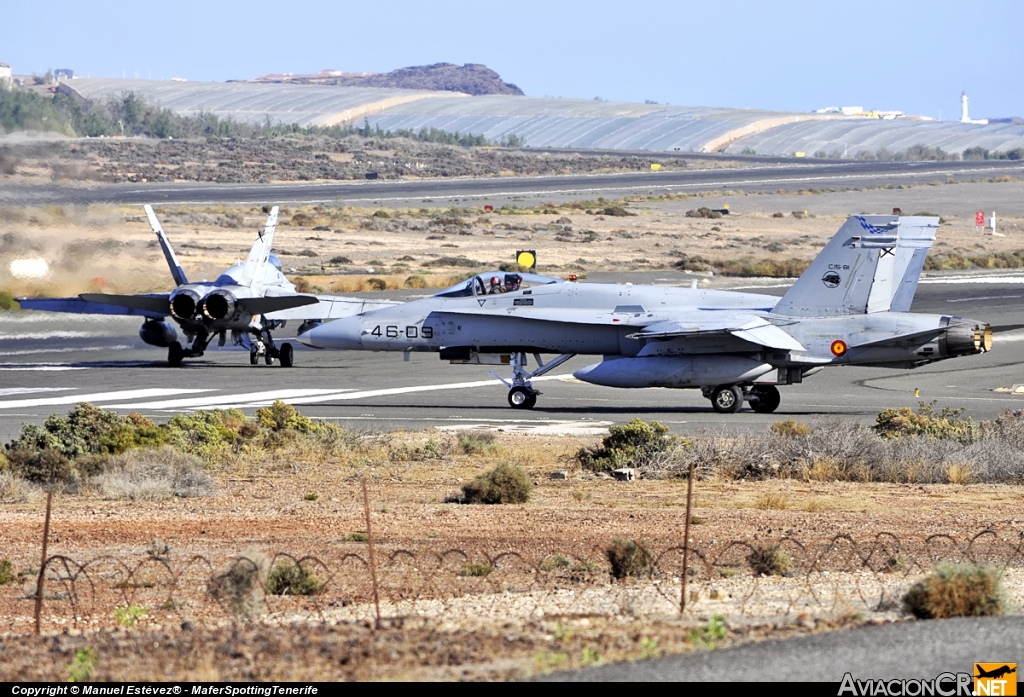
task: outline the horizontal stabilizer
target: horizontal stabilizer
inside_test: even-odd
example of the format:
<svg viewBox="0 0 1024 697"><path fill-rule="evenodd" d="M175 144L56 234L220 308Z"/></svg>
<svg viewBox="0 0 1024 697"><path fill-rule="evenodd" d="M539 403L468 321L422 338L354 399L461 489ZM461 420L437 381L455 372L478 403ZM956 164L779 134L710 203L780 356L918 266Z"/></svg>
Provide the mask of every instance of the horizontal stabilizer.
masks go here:
<svg viewBox="0 0 1024 697"><path fill-rule="evenodd" d="M946 331L948 327L934 327L926 330L889 337L880 340L872 341L850 346L849 348L890 347L898 346L908 341L920 339L933 338L937 337Z"/></svg>
<svg viewBox="0 0 1024 697"><path fill-rule="evenodd" d="M320 301L316 297L305 295L290 296L246 298L241 298L237 302L240 307L253 316L287 309L316 304Z"/></svg>
<svg viewBox="0 0 1024 697"><path fill-rule="evenodd" d="M82 314L113 315L134 315L157 319L165 317L166 313L115 305L104 302L94 302L77 297L67 298L18 298L22 310L28 310Z"/></svg>
<svg viewBox="0 0 1024 697"><path fill-rule="evenodd" d="M397 305L402 303L396 301L380 300L370 300L361 298L338 296L319 295L317 304L275 311L267 318L274 320L324 320L337 319Z"/></svg>
<svg viewBox="0 0 1024 697"><path fill-rule="evenodd" d="M86 293L79 296L82 300L92 303L97 303L110 305L157 314L162 317L170 314L169 295L118 295L94 293Z"/></svg>

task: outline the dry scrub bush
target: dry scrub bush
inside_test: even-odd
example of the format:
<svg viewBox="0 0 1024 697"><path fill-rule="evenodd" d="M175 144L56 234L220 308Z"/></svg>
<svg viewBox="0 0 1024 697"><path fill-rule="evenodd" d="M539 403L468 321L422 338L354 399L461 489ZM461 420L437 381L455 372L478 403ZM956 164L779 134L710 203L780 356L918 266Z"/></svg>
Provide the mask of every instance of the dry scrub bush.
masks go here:
<svg viewBox="0 0 1024 697"><path fill-rule="evenodd" d="M635 578L645 578L651 576L653 569L653 556L646 541L621 538L613 538L610 545L605 549L605 555L609 562L611 575L616 579Z"/></svg>
<svg viewBox="0 0 1024 697"><path fill-rule="evenodd" d="M32 500L39 494L39 488L26 480L18 476L12 472L0 472L0 503L23 503Z"/></svg>
<svg viewBox="0 0 1024 697"><path fill-rule="evenodd" d="M463 502L470 504L478 503L487 504L513 504L524 503L528 501L532 490L532 485L527 474L522 468L506 463L501 463L494 469L476 478L471 482L463 486Z"/></svg>
<svg viewBox="0 0 1024 697"><path fill-rule="evenodd" d="M316 595L322 588L322 583L316 575L310 570L305 568L300 564L287 561L283 561L274 565L267 578L266 589L267 593L274 595Z"/></svg>
<svg viewBox="0 0 1024 697"><path fill-rule="evenodd" d="M789 437L806 436L811 433L811 428L806 424L790 419L785 421L773 423L770 427L770 431L776 435Z"/></svg>
<svg viewBox="0 0 1024 697"><path fill-rule="evenodd" d="M584 470L595 472L606 472L620 468L631 467L643 468L648 465L661 460L660 456L672 449L677 441L668 435L668 428L657 421L648 422L635 418L623 426L614 425L609 427L609 435L602 440L601 447L581 448L576 455L576 459Z"/></svg>
<svg viewBox="0 0 1024 697"><path fill-rule="evenodd" d="M12 562L8 559L0 559L0 585L5 585L14 581L16 577L13 568Z"/></svg>
<svg viewBox="0 0 1024 697"><path fill-rule="evenodd" d="M92 480L101 496L110 499L147 500L153 501L164 500L174 497L201 497L209 495L214 489L214 480L204 468L201 460L195 456L180 452L169 446L158 449L134 450L110 459L103 472Z"/></svg>
<svg viewBox="0 0 1024 697"><path fill-rule="evenodd" d="M747 560L755 575L776 576L784 576L792 572L792 562L784 550L777 544L761 546L752 551Z"/></svg>
<svg viewBox="0 0 1024 697"><path fill-rule="evenodd" d="M954 425L946 430L944 436L924 435L882 436L873 429L836 418L825 419L811 423L808 434L798 433L789 427L758 434L703 434L690 437L690 447L676 450L671 472L683 473L691 459L698 467L727 479L791 478L815 481L834 481L916 483L1017 482L1024 480L1024 411L1005 413L994 421L984 422L972 428Z"/></svg>
<svg viewBox="0 0 1024 697"><path fill-rule="evenodd" d="M494 452L499 446L495 443L496 439L496 435L492 432L487 431L463 432L458 437L459 447L462 453L468 455L480 455Z"/></svg>
<svg viewBox="0 0 1024 697"><path fill-rule="evenodd" d="M914 584L903 598L904 609L919 619L937 619L955 617L984 616L1000 616L1010 611L1009 602L1002 584L1002 572L992 567L982 565L945 563L936 567L929 576Z"/></svg>
<svg viewBox="0 0 1024 697"><path fill-rule="evenodd" d="M224 572L212 578L208 584L208 593L237 621L251 621L257 619L262 615L265 604L265 597L263 580L267 575L268 560L261 554L253 554L238 559Z"/></svg>

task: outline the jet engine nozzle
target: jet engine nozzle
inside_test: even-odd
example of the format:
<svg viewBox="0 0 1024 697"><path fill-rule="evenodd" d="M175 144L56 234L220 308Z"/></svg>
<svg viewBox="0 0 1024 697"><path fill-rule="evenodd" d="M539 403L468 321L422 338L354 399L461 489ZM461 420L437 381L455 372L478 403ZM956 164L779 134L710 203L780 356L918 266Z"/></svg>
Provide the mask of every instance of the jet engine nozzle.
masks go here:
<svg viewBox="0 0 1024 697"><path fill-rule="evenodd" d="M947 320L947 329L945 335L946 353L950 356L970 355L987 352L992 349L992 330L990 324L974 320L953 317Z"/></svg>
<svg viewBox="0 0 1024 697"><path fill-rule="evenodd" d="M229 292L225 290L218 290L207 295L204 299L202 305L203 314L208 318L212 320L222 320L227 319L234 315L237 304L235 297Z"/></svg>
<svg viewBox="0 0 1024 697"><path fill-rule="evenodd" d="M196 315L199 299L199 295L193 291L186 289L172 293L170 300L171 315L178 319L187 320L191 319Z"/></svg>

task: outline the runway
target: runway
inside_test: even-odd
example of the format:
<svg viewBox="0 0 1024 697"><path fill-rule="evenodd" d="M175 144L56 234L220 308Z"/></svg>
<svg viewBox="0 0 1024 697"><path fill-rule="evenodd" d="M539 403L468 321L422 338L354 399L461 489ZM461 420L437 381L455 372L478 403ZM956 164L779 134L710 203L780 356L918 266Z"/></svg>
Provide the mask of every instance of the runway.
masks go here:
<svg viewBox="0 0 1024 697"><path fill-rule="evenodd" d="M135 184L70 185L54 183L10 184L0 190L0 204L11 205L163 204L205 205L321 204L410 206L431 203L446 205L469 200L495 203L518 202L522 205L535 205L542 201L562 201L592 198L722 190L745 192L769 192L808 189L843 189L1024 176L1024 162L1011 161L955 162L881 162L804 160L782 164L768 163L733 169L692 169L634 173L523 177L466 178L348 182L257 184L165 183Z"/></svg>
<svg viewBox="0 0 1024 697"><path fill-rule="evenodd" d="M413 354L407 363L400 353L328 352L297 347L293 369L249 365L247 352L236 347L213 348L201 359L187 360L183 369L167 368L165 350L144 345L137 336L138 318L98 317L22 312L0 313L0 442L7 442L19 433L22 422L41 423L52 413L64 414L81 400L123 413L137 411L161 423L178 413L215 408L240 408L248 414L278 398L294 404L307 414L357 430L498 428L525 433L604 433L608 425L636 418L661 420L676 433L739 428L759 430L787 417L806 422L836 416L871 424L879 412L887 407L916 406L919 399L966 409L977 420L994 418L1007 408L1024 408L1024 396L994 391L1024 382L1024 272L945 275L921 279L913 311L952 314L990 322L995 329L994 350L989 354L952 359L911 371L852 367L827 369L800 384L781 388L783 402L775 414L716 414L697 390L642 389L630 390L599 387L574 380L571 372L600 359L592 356L577 357L536 383L542 393L534 411L512 410L506 403L507 389L482 366L451 366L431 354ZM787 283L773 279L714 279L714 287L743 288L782 295ZM655 271L647 282L666 275ZM290 326L280 336L286 341Z"/></svg>

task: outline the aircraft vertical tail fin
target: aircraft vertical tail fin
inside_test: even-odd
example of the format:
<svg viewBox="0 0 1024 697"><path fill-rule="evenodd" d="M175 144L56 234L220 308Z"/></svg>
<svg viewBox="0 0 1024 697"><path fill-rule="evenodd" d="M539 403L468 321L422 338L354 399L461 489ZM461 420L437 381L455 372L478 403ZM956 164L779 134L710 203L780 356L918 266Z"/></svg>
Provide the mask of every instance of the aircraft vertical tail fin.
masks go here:
<svg viewBox="0 0 1024 697"><path fill-rule="evenodd" d="M266 269L271 250L276 227L279 208L275 205L271 211L266 222L264 230L258 236L251 250L246 264L252 271L250 286L253 290L261 292L264 284Z"/></svg>
<svg viewBox="0 0 1024 697"><path fill-rule="evenodd" d="M907 311L910 307L925 257L935 238L939 219L932 217L900 217L893 215L872 215L850 217L773 309L774 314L797 317L836 316L891 311Z"/></svg>
<svg viewBox="0 0 1024 697"><path fill-rule="evenodd" d="M143 207L146 213L151 227L156 235L176 285L184 285L188 283L187 278L160 223L155 214L151 205L147 204Z"/></svg>

